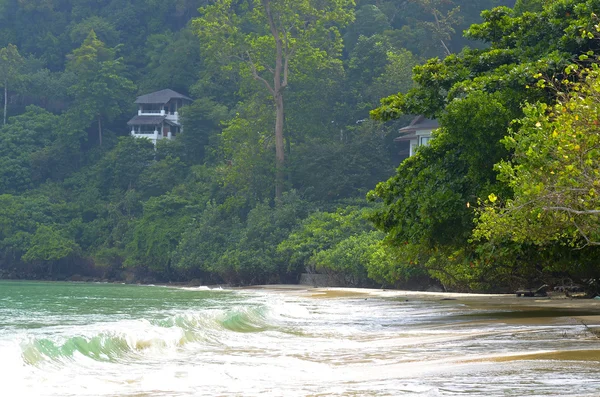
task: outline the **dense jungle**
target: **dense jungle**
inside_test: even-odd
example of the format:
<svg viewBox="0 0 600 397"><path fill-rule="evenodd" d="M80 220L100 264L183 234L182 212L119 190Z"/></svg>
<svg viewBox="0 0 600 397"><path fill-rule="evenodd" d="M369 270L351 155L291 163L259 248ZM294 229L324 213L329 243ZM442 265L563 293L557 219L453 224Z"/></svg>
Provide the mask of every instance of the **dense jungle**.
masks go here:
<svg viewBox="0 0 600 397"><path fill-rule="evenodd" d="M423 288L435 285L448 290L502 291L556 282L594 283L599 274L600 177L598 119L598 0L295 0L0 0L0 81L3 117L0 132L0 278L147 282L183 282L239 285L298 282L301 273L321 273L342 285ZM169 88L194 100L181 110L183 132L172 139L150 140L132 137L127 123L137 112L136 97ZM398 130L419 115L440 121L433 140L408 158L397 142Z"/></svg>

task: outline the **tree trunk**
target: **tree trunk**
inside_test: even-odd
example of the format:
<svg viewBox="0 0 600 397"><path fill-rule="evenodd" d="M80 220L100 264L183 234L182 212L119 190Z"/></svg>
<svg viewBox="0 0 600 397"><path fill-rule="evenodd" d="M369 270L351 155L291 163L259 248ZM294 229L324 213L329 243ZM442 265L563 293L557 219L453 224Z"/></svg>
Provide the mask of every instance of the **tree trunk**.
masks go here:
<svg viewBox="0 0 600 397"><path fill-rule="evenodd" d="M283 136L284 122L284 107L283 94L282 92L278 92L275 99L276 103L276 114L275 135L276 157L276 198L280 199L282 196L285 179L285 169L284 134Z"/></svg>
<svg viewBox="0 0 600 397"><path fill-rule="evenodd" d="M270 0L262 0L263 5L272 35L276 45L276 53L274 74L272 88L265 79L259 76L253 63L251 67L255 78L263 82L272 94L276 109L275 137L276 153L276 198L280 199L283 193L285 178L285 159L284 136L284 108L283 91L286 87L288 82L289 54L284 54L283 43L270 8Z"/></svg>
<svg viewBox="0 0 600 397"><path fill-rule="evenodd" d="M285 141L286 155L286 161L290 162L291 156L291 139L289 131L288 130L288 134L284 137ZM286 181L290 187L292 184L292 174L288 166L287 177Z"/></svg>
<svg viewBox="0 0 600 397"><path fill-rule="evenodd" d="M102 116L98 115L98 126L99 142L100 147L102 144L102 128L101 117Z"/></svg>
<svg viewBox="0 0 600 397"><path fill-rule="evenodd" d="M6 125L7 115L7 86L8 84L6 80L4 83L4 106L3 121L3 125Z"/></svg>

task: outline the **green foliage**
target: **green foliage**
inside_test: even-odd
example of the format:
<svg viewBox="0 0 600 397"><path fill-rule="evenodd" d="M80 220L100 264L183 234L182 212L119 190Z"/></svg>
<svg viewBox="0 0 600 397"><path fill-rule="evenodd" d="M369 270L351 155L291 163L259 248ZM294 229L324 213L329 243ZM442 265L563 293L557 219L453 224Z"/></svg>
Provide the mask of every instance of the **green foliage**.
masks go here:
<svg viewBox="0 0 600 397"><path fill-rule="evenodd" d="M298 277L296 273L288 274L285 264L277 257L276 250L279 243L287 237L305 211L305 204L293 191L285 194L274 208L267 203L259 203L248 213L246 223L226 213L226 206L219 206L210 202L183 235L174 255L174 263L176 268L189 274L206 277L207 272L219 278L213 281L223 281L233 284L252 284L292 280Z"/></svg>
<svg viewBox="0 0 600 397"><path fill-rule="evenodd" d="M353 0L335 0L324 2L309 0L249 0L238 4L228 0L220 0L201 9L202 17L193 20L193 26L201 41L204 53L215 68L227 73L237 71L240 77L245 80L261 106L265 100L269 101L274 114L274 136L273 143L275 150L275 191L277 198L281 198L285 181L285 111L284 91L297 75L301 77L311 71L336 62L341 53L342 45L339 29L353 20ZM258 89L249 82L253 80L262 88Z"/></svg>
<svg viewBox="0 0 600 397"><path fill-rule="evenodd" d="M102 120L112 121L127 109L126 99L134 90L134 85L130 80L123 76L124 68L120 59L115 59L115 51L105 46L103 42L98 39L95 33L92 29L81 46L72 53L68 65L68 70L72 71L77 78L76 84L70 87L70 92L73 96L76 103L75 111L90 124L92 120L97 120L99 144L102 144Z"/></svg>
<svg viewBox="0 0 600 397"><path fill-rule="evenodd" d="M148 197L159 196L165 194L184 181L187 169L183 163L177 158L174 159L169 156L164 159L153 162L143 170L139 177L138 188L142 193L144 197Z"/></svg>
<svg viewBox="0 0 600 397"><path fill-rule="evenodd" d="M354 197L360 192L362 196L379 182L393 174L390 148L393 144L387 138L386 131L380 123L365 120L358 125L339 132L340 138L332 141L321 139L311 140L297 148L297 154L293 161L292 179L298 181L295 187L304 191L306 196L315 201L326 202ZM366 151L370 156L364 156Z"/></svg>
<svg viewBox="0 0 600 397"><path fill-rule="evenodd" d="M17 47L11 43L8 46L0 49L0 82L4 90L3 126L7 121L8 83L14 84L16 79L21 75L20 70L24 62L23 58L19 53Z"/></svg>
<svg viewBox="0 0 600 397"><path fill-rule="evenodd" d="M173 195L165 195L152 198L145 202L143 216L135 225L133 232L133 240L126 246L127 258L124 263L125 266L146 268L159 273L164 273L168 276L171 270L171 256L178 244L184 231L189 223L189 216L194 212L193 208L187 200Z"/></svg>
<svg viewBox="0 0 600 397"><path fill-rule="evenodd" d="M196 37L190 29L184 29L174 34L169 31L149 36L147 40L145 54L148 61L145 67L146 71L140 83L140 92L153 92L168 87L178 92L185 93L189 91L190 83L197 79L198 67L201 63L200 50Z"/></svg>
<svg viewBox="0 0 600 397"><path fill-rule="evenodd" d="M74 241L63 236L56 230L50 226L40 225L32 236L29 248L22 258L28 262L55 262L68 257L78 252L78 247Z"/></svg>
<svg viewBox="0 0 600 397"><path fill-rule="evenodd" d="M239 242L225 252L220 261L219 272L227 281L239 284L258 284L271 282L296 281L299 275L288 271L286 264L278 257L276 250L279 243L285 239L301 218L305 217L305 204L294 191L287 193L272 207L266 203L258 203L248 214L245 229L242 231Z"/></svg>
<svg viewBox="0 0 600 397"><path fill-rule="evenodd" d="M77 218L74 209L59 197L53 197L50 202L47 196L40 195L27 197L4 194L0 196L0 253L0 264L20 265L21 259L33 262L55 262L73 255L79 252L78 246L72 239L68 229L68 222Z"/></svg>
<svg viewBox="0 0 600 397"><path fill-rule="evenodd" d="M83 20L74 26L70 31L69 35L72 42L78 44L83 43L91 31L98 35L98 39L110 46L116 46L119 42L119 33L112 24L111 22L104 18L97 16L92 16Z"/></svg>
<svg viewBox="0 0 600 397"><path fill-rule="evenodd" d="M290 234L288 238L281 242L277 248L277 252L281 255L283 262L288 264L288 268L292 273L315 272L317 265L315 257L319 252L327 250L353 235L367 231L372 230L365 216L366 210L362 210L355 207L347 207L334 212L316 212L312 214L302 222L297 230Z"/></svg>
<svg viewBox="0 0 600 397"><path fill-rule="evenodd" d="M543 75L560 75L572 55L586 54L598 44L592 35L582 34L581 28L590 26L593 20L589 12L597 7L593 1L579 2L565 0L545 3L542 13L515 12L505 7L483 12L484 23L469 28L467 37L488 42L490 48L479 50L467 49L443 59L432 59L414 69L415 87L407 92L383 99L380 107L372 112L372 117L383 120L394 119L403 114L422 114L440 121L441 126L429 147L420 149L416 155L404 161L390 180L379 185L369 196L373 199L382 199L385 206L372 217L378 229L387 233L386 240L396 248L409 247L415 262L449 287L464 289L493 289L493 285L507 285L517 280L526 281L539 276L552 260L535 254L531 244L537 242L536 231L541 240L553 232L558 239L580 237L564 212L556 211L553 216L556 228L550 228L548 223L536 223L532 217L547 217L539 210L515 224L502 212L490 212L482 237L515 233L514 243L498 249L499 242L468 241L474 226L472 220L478 197L488 197L491 202L497 200L496 194L511 203L511 191L524 197L518 204L530 209L530 200L546 188L540 181L515 180L516 170L507 161L510 151L524 151L520 156L527 156L527 171L551 176L543 161L562 156L553 145L540 151L538 140L546 139L536 135L535 122L513 124L513 134L521 137L529 152L510 144L503 148L501 141L508 131L511 120L523 117L522 103L540 103L537 112L562 93L539 77ZM548 250L556 264L565 253L559 250ZM527 108L525 112L528 120L534 110ZM526 263L522 258L535 261L535 265ZM569 86L570 77L560 83ZM554 193L556 184L548 187ZM555 111L551 118L560 118ZM501 181L495 178L500 171Z"/></svg>
<svg viewBox="0 0 600 397"><path fill-rule="evenodd" d="M544 0L517 0L514 7L514 11L519 14L526 12L539 12L543 10Z"/></svg>
<svg viewBox="0 0 600 397"><path fill-rule="evenodd" d="M320 272L328 273L342 278L343 285L358 286L368 285L367 268L371 261L378 244L382 240L383 236L382 232L372 231L350 236L329 249L320 251L314 255L313 259L316 264L316 269Z"/></svg>
<svg viewBox="0 0 600 397"><path fill-rule="evenodd" d="M228 121L220 137L221 141L222 157L225 163L218 166L218 171L221 176L223 186L236 195L251 198L256 203L272 197L274 183L272 153L273 137L268 126L273 121L273 115L268 104L262 101L249 101L240 104L235 116Z"/></svg>
<svg viewBox="0 0 600 397"><path fill-rule="evenodd" d="M559 95L557 102L551 106L541 103L526 106L524 118L517 121L503 143L515 153L510 160L499 162L496 166L500 176L510 187L514 197L489 195L481 211L475 237L496 240L509 240L519 243L528 243L543 245L559 243L577 246L598 245L600 240L597 224L600 220L598 190L600 143L598 135L598 122L599 116L597 104L600 97L600 83L597 67L579 76L581 82L570 83L568 79L559 83L564 85L565 93Z"/></svg>
<svg viewBox="0 0 600 397"><path fill-rule="evenodd" d="M226 280L236 275L227 273L225 268L220 263L221 257L227 248L239 240L243 226L238 218L225 216L216 204L208 202L205 210L192 218L193 224L183 234L176 250L173 254L173 263L178 270L191 276L206 275L212 273L221 277Z"/></svg>
<svg viewBox="0 0 600 397"><path fill-rule="evenodd" d="M143 139L137 139L130 136L120 138L116 147L105 155L97 164L94 168L97 180L98 187L103 194L108 194L114 190L125 191L129 189L135 189L141 176L152 163L155 154L153 145L149 140ZM146 176L147 180L151 176Z"/></svg>
<svg viewBox="0 0 600 397"><path fill-rule="evenodd" d="M382 236L369 246L370 256L365 266L367 270L368 277L375 282L384 285L403 288L424 287L431 282L425 269L419 265L419 251L421 247L414 245L406 244L399 247L394 247L386 243Z"/></svg>
<svg viewBox="0 0 600 397"><path fill-rule="evenodd" d="M32 106L28 108L26 113L12 118L9 124L0 129L0 191L4 193L14 193L21 192L34 186L33 161L35 154L50 144L55 138L55 130L59 117L52 114L40 108Z"/></svg>
<svg viewBox="0 0 600 397"><path fill-rule="evenodd" d="M371 4L366 4L357 9L355 16L355 23L351 24L344 35L344 43L347 49L351 49L363 38L369 38L372 36L384 33L386 30L390 30L391 26L387 16L384 13L377 5Z"/></svg>
<svg viewBox="0 0 600 397"><path fill-rule="evenodd" d="M387 238L395 244L421 244L425 253L438 244L461 244L469 234L472 214L467 205L469 201L469 183L465 176L469 165L460 157L461 153L457 145L446 141L446 134L440 133L433 141L430 147L420 148L415 156L409 158L400 165L395 176L380 184L367 196L372 200L379 199L383 200L384 206L373 213L371 219L378 228L387 233Z"/></svg>
<svg viewBox="0 0 600 397"><path fill-rule="evenodd" d="M508 1L427 1L365 0L305 1L275 0L182 0L40 1L0 1L0 46L11 62L6 92L7 110L13 116L0 134L0 267L28 277L94 273L93 265L107 278L122 278L125 273L164 280L196 279L237 284L295 281L305 268L328 273L350 284L403 286L427 282L426 270L450 284L482 286L484 277L503 283L511 271L491 272L480 259L489 251L463 246L472 226L472 211L465 205L493 193L505 197L490 166L506 156L507 150L499 143L510 120L521 117L521 103L551 100L553 90L539 85L533 73L561 70L561 62L580 48L595 46L587 33L596 31L590 16L596 3L561 0L545 6L542 17L526 12L532 3L520 2L520 10L499 9L485 14L484 23L469 30L470 40L459 36L491 4L507 5ZM394 136L404 120L386 124L366 119L380 98L395 94L382 118L409 111L439 118L443 124L437 143L400 168L410 179L397 181L402 198L392 199L396 214L377 209L386 231L402 216L401 240L385 239L362 216L364 193L394 173ZM135 112L134 95L167 88L198 98L181 111L183 131L172 140L163 140L155 147L147 140L130 138L126 122ZM516 245L503 257L520 264L518 257L536 258L529 244L517 249ZM445 57L473 40L483 40L491 46ZM439 57L413 69L416 64L431 56ZM417 213L395 201L404 199ZM578 259L582 270L590 263ZM351 204L359 207L335 212Z"/></svg>
<svg viewBox="0 0 600 397"><path fill-rule="evenodd" d="M185 127L185 131L172 143L176 146L173 151L188 165L199 164L209 161L214 163L217 158L218 143L217 139L222 128L221 123L228 118L227 107L207 98L200 98L190 105L183 108L181 112L182 122ZM162 150L159 146L159 156Z"/></svg>

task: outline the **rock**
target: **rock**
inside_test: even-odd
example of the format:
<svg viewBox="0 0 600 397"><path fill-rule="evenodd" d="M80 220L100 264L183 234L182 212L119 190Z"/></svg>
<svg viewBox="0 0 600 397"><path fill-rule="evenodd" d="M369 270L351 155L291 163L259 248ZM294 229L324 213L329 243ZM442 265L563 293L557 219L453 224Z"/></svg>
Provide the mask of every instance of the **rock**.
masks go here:
<svg viewBox="0 0 600 397"><path fill-rule="evenodd" d="M87 280L82 276L79 274L75 274L71 276L67 279L67 281L78 282L82 282Z"/></svg>

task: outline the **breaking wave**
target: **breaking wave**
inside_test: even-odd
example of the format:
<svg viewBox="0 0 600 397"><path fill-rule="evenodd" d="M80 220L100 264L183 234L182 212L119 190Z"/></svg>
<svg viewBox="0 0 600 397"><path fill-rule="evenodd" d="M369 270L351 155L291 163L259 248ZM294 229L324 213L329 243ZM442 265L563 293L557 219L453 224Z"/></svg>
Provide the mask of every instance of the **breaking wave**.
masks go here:
<svg viewBox="0 0 600 397"><path fill-rule="evenodd" d="M231 338L231 333L253 333L271 330L276 330L280 327L281 309L273 305L262 304L249 306L238 306L228 310L208 309L196 312L183 312L157 319L148 320L144 319L95 324L71 330L68 336L60 333L51 337L30 337L20 342L21 358L26 365L41 366L47 363L67 363L81 358L85 358L103 362L128 362L141 355L158 354L184 348L189 344L204 344L210 346L221 345Z"/></svg>

